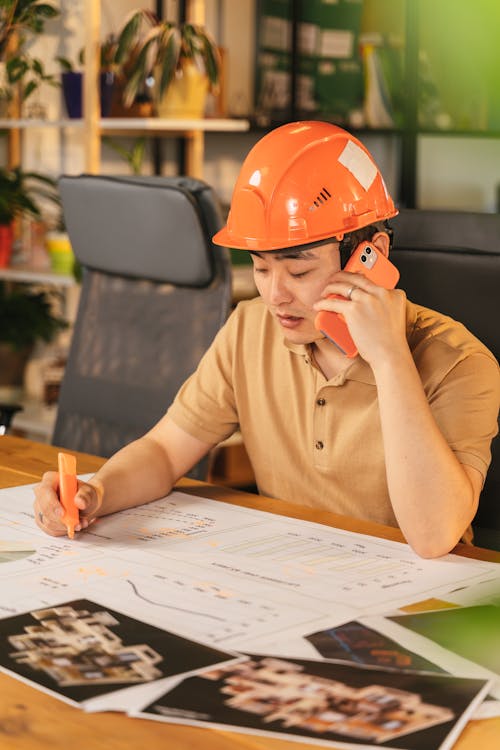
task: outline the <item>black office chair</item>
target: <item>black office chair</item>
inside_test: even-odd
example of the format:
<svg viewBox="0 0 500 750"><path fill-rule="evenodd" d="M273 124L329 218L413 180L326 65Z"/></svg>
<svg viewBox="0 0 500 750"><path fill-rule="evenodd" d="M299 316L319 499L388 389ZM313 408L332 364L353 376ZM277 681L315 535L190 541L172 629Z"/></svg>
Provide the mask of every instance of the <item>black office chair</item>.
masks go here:
<svg viewBox="0 0 500 750"><path fill-rule="evenodd" d="M500 214L491 214L442 210L404 209L390 222L394 229L394 245L391 256L401 273L400 286L405 289L410 300L448 315L461 322L485 344L499 360L500 356L499 298L500 282ZM500 435L492 443L492 460L480 501L479 509L473 524L476 544L500 549Z"/></svg>
<svg viewBox="0 0 500 750"><path fill-rule="evenodd" d="M69 356L61 388L52 444L107 457L149 429L164 413L182 383L194 369L228 314L231 300L231 276L228 250L212 246L210 237L223 224L217 197L207 184L191 178L82 176L63 176L59 181L66 225L74 251L83 269L82 289ZM206 460L190 474L196 478L206 478Z"/></svg>

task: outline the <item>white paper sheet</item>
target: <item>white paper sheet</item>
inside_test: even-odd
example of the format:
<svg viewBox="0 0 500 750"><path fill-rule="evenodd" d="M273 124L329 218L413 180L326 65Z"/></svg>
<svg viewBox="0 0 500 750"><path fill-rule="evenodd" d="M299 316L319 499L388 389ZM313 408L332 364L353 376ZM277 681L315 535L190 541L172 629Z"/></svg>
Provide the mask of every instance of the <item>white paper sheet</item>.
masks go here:
<svg viewBox="0 0 500 750"><path fill-rule="evenodd" d="M500 717L500 701L492 700L484 700L475 711L471 718L475 720L480 720L489 718Z"/></svg>
<svg viewBox="0 0 500 750"><path fill-rule="evenodd" d="M216 608L214 623L229 619L235 632L227 633L230 640L294 626L293 611L307 604L309 611L300 613L298 621L331 614L340 622L353 610L359 613L383 612L428 597L498 578L499 565L448 555L436 560L420 559L407 545L176 492L161 500L102 519L74 540L48 537L34 525L31 486L0 490L0 551L13 558L0 566L3 593L0 610L7 615L61 596L61 592L80 595L82 588L110 592L119 584L131 608L141 612L151 599L152 607L172 606L167 618L175 617L175 605L183 614L183 621L199 633L199 612L212 613ZM242 630L242 621L248 624L249 608L254 616L249 629ZM193 606L194 599L204 604Z"/></svg>

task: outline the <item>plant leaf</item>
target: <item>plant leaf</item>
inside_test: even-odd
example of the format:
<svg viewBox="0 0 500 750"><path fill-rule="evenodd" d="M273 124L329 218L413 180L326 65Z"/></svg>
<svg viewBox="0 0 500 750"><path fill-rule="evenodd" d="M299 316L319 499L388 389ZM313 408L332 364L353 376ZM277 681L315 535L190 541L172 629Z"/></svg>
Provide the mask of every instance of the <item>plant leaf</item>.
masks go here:
<svg viewBox="0 0 500 750"><path fill-rule="evenodd" d="M29 67L25 59L21 58L16 58L9 60L6 64L6 68L9 82L14 83L18 82L26 73Z"/></svg>
<svg viewBox="0 0 500 750"><path fill-rule="evenodd" d="M41 77L45 76L44 75L44 70L42 62L39 59L35 58L32 61L32 69L35 73Z"/></svg>
<svg viewBox="0 0 500 750"><path fill-rule="evenodd" d="M35 8L36 13L43 19L51 19L59 16L60 12L57 8L47 4L37 4Z"/></svg>
<svg viewBox="0 0 500 750"><path fill-rule="evenodd" d="M161 29L151 29L143 43L134 65L132 73L124 88L123 101L125 107L130 107L133 103L146 77L150 74L156 52L157 38Z"/></svg>
<svg viewBox="0 0 500 750"><path fill-rule="evenodd" d="M64 72L72 72L74 68L73 65L69 59L65 57L57 56L55 59L60 65Z"/></svg>
<svg viewBox="0 0 500 750"><path fill-rule="evenodd" d="M221 65L221 58L216 42L202 29L198 27L198 34L203 47L203 57L205 64L207 74L213 90L214 90L218 87Z"/></svg>
<svg viewBox="0 0 500 750"><path fill-rule="evenodd" d="M181 36L179 30L171 26L163 35L161 47L161 55L158 61L161 71L159 84L157 94L160 98L164 94L174 75L179 63L181 48Z"/></svg>
<svg viewBox="0 0 500 750"><path fill-rule="evenodd" d="M30 80L24 87L22 95L23 100L25 100L37 89L39 85L36 81L32 80Z"/></svg>
<svg viewBox="0 0 500 750"><path fill-rule="evenodd" d="M129 57L131 48L132 50L139 40L139 32L143 23L148 19L144 10L136 10L131 12L126 16L123 27L119 34L117 47L115 55L115 63L121 63Z"/></svg>

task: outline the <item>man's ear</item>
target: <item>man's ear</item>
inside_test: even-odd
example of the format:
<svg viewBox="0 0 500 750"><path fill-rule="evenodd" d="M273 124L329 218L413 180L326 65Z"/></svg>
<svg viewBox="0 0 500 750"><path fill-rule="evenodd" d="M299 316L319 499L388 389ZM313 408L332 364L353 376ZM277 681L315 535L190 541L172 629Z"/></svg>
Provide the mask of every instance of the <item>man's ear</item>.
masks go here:
<svg viewBox="0 0 500 750"><path fill-rule="evenodd" d="M371 240L371 242L388 258L390 247L390 238L388 234L383 231L379 231L374 234Z"/></svg>

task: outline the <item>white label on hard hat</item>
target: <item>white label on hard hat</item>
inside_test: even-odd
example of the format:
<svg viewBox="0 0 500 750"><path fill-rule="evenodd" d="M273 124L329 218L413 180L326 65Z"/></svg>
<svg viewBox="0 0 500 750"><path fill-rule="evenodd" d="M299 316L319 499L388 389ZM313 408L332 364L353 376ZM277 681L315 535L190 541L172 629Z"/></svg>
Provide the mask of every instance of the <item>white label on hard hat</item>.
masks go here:
<svg viewBox="0 0 500 750"><path fill-rule="evenodd" d="M377 168L368 155L358 146L354 142L349 141L340 155L338 161L348 169L363 187L366 191L370 188L377 175Z"/></svg>

